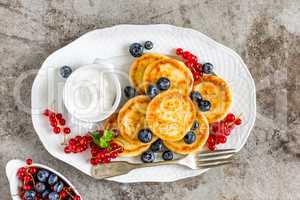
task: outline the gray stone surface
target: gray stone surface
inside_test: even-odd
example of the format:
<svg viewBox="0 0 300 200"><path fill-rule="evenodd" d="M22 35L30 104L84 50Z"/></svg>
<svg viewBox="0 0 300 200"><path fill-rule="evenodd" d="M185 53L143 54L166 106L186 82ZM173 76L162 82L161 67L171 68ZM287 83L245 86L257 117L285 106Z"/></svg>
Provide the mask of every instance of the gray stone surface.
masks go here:
<svg viewBox="0 0 300 200"><path fill-rule="evenodd" d="M147 0L141 1L89 0L0 0L0 139L0 200L10 199L8 184L4 172L5 163L10 159L31 157L35 160L48 164L66 175L80 191L84 198L89 200L102 199L198 199L249 200L253 199L296 200L300 199L300 91L299 87L300 69L300 2L296 0L214 0L210 1L184 0ZM106 181L96 181L50 156L36 136L31 123L31 116L23 112L16 106L13 91L16 79L24 72L33 69L38 69L45 58L52 52L91 30L122 23L141 24L164 23L193 28L234 49L241 55L248 66L256 82L257 90L257 108L258 114L255 127L247 143L238 156L238 161L233 165L212 170L201 176L171 183L120 184ZM34 76L30 76L23 85L21 96L26 105L30 105L30 91Z"/></svg>

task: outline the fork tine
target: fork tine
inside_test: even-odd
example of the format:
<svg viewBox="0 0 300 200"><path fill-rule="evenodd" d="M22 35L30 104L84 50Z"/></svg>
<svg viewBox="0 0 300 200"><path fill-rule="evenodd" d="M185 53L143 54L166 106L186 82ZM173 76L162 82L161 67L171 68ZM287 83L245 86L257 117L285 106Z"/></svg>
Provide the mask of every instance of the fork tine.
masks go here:
<svg viewBox="0 0 300 200"><path fill-rule="evenodd" d="M201 157L200 155L197 159L197 162L205 162L214 161L227 159L233 156L235 154L231 153L227 153L225 154L221 154L213 156L207 156Z"/></svg>
<svg viewBox="0 0 300 200"><path fill-rule="evenodd" d="M226 149L222 150L218 150L211 152L204 152L199 154L200 158L201 157L215 156L222 155L232 154L236 153L236 150L235 149Z"/></svg>
<svg viewBox="0 0 300 200"><path fill-rule="evenodd" d="M207 168L216 167L218 166L232 163L234 161L231 159L227 159L222 161L211 162L197 163L197 167L200 168Z"/></svg>

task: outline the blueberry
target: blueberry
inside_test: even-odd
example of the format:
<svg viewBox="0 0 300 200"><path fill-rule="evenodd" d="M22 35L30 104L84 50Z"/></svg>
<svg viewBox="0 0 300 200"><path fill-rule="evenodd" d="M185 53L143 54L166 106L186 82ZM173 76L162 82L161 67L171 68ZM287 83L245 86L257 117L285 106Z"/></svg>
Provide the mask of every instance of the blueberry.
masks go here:
<svg viewBox="0 0 300 200"><path fill-rule="evenodd" d="M148 163L150 163L154 161L155 157L154 152L150 151L147 151L143 153L141 158L143 162Z"/></svg>
<svg viewBox="0 0 300 200"><path fill-rule="evenodd" d="M72 72L72 68L68 66L62 66L60 69L60 75L64 78L68 78Z"/></svg>
<svg viewBox="0 0 300 200"><path fill-rule="evenodd" d="M156 83L156 85L158 89L163 91L169 89L171 84L170 85L170 80L168 78L162 77L161 78L160 77Z"/></svg>
<svg viewBox="0 0 300 200"><path fill-rule="evenodd" d="M58 193L56 192L51 192L48 196L49 200L59 200L59 198L60 198Z"/></svg>
<svg viewBox="0 0 300 200"><path fill-rule="evenodd" d="M199 122L196 120L195 120L192 126L191 130L195 130L199 128Z"/></svg>
<svg viewBox="0 0 300 200"><path fill-rule="evenodd" d="M186 135L184 137L184 142L187 144L191 144L195 142L196 138L196 134L192 131L188 131Z"/></svg>
<svg viewBox="0 0 300 200"><path fill-rule="evenodd" d="M165 160L172 160L173 158L173 152L172 152L168 150L164 152L163 151L162 158Z"/></svg>
<svg viewBox="0 0 300 200"><path fill-rule="evenodd" d="M147 129L144 129L140 130L138 134L138 138L141 142L145 143L149 143L152 139L152 134L151 130L146 128Z"/></svg>
<svg viewBox="0 0 300 200"><path fill-rule="evenodd" d="M150 148L153 152L157 152L162 151L163 147L163 144L161 139L159 139L153 143Z"/></svg>
<svg viewBox="0 0 300 200"><path fill-rule="evenodd" d="M190 99L191 97L192 101L197 102L201 100L202 99L201 94L197 91L192 91L190 94Z"/></svg>
<svg viewBox="0 0 300 200"><path fill-rule="evenodd" d="M39 182L35 185L35 190L39 193L43 193L41 192L45 191L46 187L44 183L40 182Z"/></svg>
<svg viewBox="0 0 300 200"><path fill-rule="evenodd" d="M211 103L207 100L200 100L198 103L198 105L199 109L203 112L209 111L211 107Z"/></svg>
<svg viewBox="0 0 300 200"><path fill-rule="evenodd" d="M32 190L28 190L30 191L26 191L24 195L25 199L26 200L35 200L36 194L36 192Z"/></svg>
<svg viewBox="0 0 300 200"><path fill-rule="evenodd" d="M48 184L50 185L54 185L58 180L58 176L54 174L51 174L48 179Z"/></svg>
<svg viewBox="0 0 300 200"><path fill-rule="evenodd" d="M150 41L146 41L144 44L145 49L149 50L153 48L153 42Z"/></svg>
<svg viewBox="0 0 300 200"><path fill-rule="evenodd" d="M143 46L141 44L137 43L133 43L132 45L131 43L129 50L130 54L134 57L138 57L142 56L143 52Z"/></svg>
<svg viewBox="0 0 300 200"><path fill-rule="evenodd" d="M131 98L137 95L137 93L136 89L130 86L126 86L124 89L124 93L127 98Z"/></svg>
<svg viewBox="0 0 300 200"><path fill-rule="evenodd" d="M50 192L50 190L46 189L48 190L45 190L42 194L42 198L45 199L46 199Z"/></svg>
<svg viewBox="0 0 300 200"><path fill-rule="evenodd" d="M63 182L60 181L58 182L53 186L55 187L53 187L55 192L60 193L62 190L64 186Z"/></svg>
<svg viewBox="0 0 300 200"><path fill-rule="evenodd" d="M207 74L211 74L213 71L213 65L210 63L205 63L202 65L202 69L203 73Z"/></svg>
<svg viewBox="0 0 300 200"><path fill-rule="evenodd" d="M155 97L155 96L159 94L159 89L154 85L149 85L148 89L147 90L147 94L151 99Z"/></svg>
<svg viewBox="0 0 300 200"><path fill-rule="evenodd" d="M46 181L49 176L49 172L46 170L40 170L37 174L37 179L41 182L46 182Z"/></svg>

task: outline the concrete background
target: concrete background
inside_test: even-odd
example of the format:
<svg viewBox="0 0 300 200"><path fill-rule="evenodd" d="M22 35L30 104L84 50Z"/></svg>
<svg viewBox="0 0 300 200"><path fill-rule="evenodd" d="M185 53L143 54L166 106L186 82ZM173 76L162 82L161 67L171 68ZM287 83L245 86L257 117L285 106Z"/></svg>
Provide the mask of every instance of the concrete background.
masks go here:
<svg viewBox="0 0 300 200"><path fill-rule="evenodd" d="M214 0L210 1L184 0L146 0L142 1L90 0L0 0L0 168L0 200L10 199L8 183L4 173L5 164L9 159L31 157L36 161L46 163L66 175L80 191L84 198L89 200L100 199L106 200L123 199L186 199L249 200L268 199L275 200L300 199L300 91L299 87L300 69L300 0ZM52 52L87 32L95 29L124 23L141 24L166 23L195 29L232 48L240 54L248 66L256 82L258 115L255 127L247 143L240 153L238 162L233 165L212 170L202 176L170 183L122 184L104 181L96 181L62 162L55 159L48 154L36 136L31 123L31 116L23 112L16 106L13 91L15 81L23 72L33 69L38 69L45 58ZM30 91L34 75L26 80L22 88L22 97L26 105L30 105Z"/></svg>

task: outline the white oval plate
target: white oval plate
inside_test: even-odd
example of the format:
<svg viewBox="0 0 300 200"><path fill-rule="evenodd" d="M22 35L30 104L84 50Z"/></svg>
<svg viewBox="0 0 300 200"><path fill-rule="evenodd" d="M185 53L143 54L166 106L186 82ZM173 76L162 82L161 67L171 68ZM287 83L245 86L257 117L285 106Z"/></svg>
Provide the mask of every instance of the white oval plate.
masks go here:
<svg viewBox="0 0 300 200"><path fill-rule="evenodd" d="M7 163L6 168L6 175L8 179L10 185L10 189L11 195L13 200L21 200L21 199L18 194L19 180L17 177L17 173L19 168L26 166L26 164L24 161L18 160L11 160ZM36 167L45 169L57 175L64 181L72 188L73 188L75 193L81 197L77 190L76 189L70 182L68 179L61 174L55 170L47 166L41 164L35 163L34 163L30 166L34 166Z"/></svg>
<svg viewBox="0 0 300 200"><path fill-rule="evenodd" d="M168 55L174 55L174 49L178 47L188 50L197 55L201 62L211 62L215 67L215 72L229 82L234 94L232 112L237 114L242 113L243 124L236 128L230 136L227 143L223 145L219 145L218 148L233 148L240 150L245 143L250 133L255 121L256 113L256 97L254 81L246 66L238 54L232 50L220 44L201 33L191 29L177 27L169 25L120 25L112 27L96 30L85 34L73 42L51 54L45 61L42 66L34 81L32 89L32 117L33 125L41 141L50 154L59 159L73 166L88 175L91 175L91 166L88 161L89 155L89 151L82 154L65 154L61 145L62 137L52 134L47 121L41 112L55 101L55 108L67 115L61 99L64 80L58 76L58 68L64 65L72 66L74 68L84 65L93 63L97 58L103 61L112 63L121 73L118 74L123 87L129 84L128 79L128 70L133 59L128 50L129 45L134 42L143 42L147 40L153 41L155 47L150 51ZM133 182L168 182L190 177L197 176L206 170L191 170L178 166L160 166L158 167L148 168L133 170L128 174L108 179L114 181L126 183ZM72 129L73 133L85 133L88 129L83 127L79 128L71 123L68 116L68 121ZM138 158L127 158L131 161L135 161Z"/></svg>

